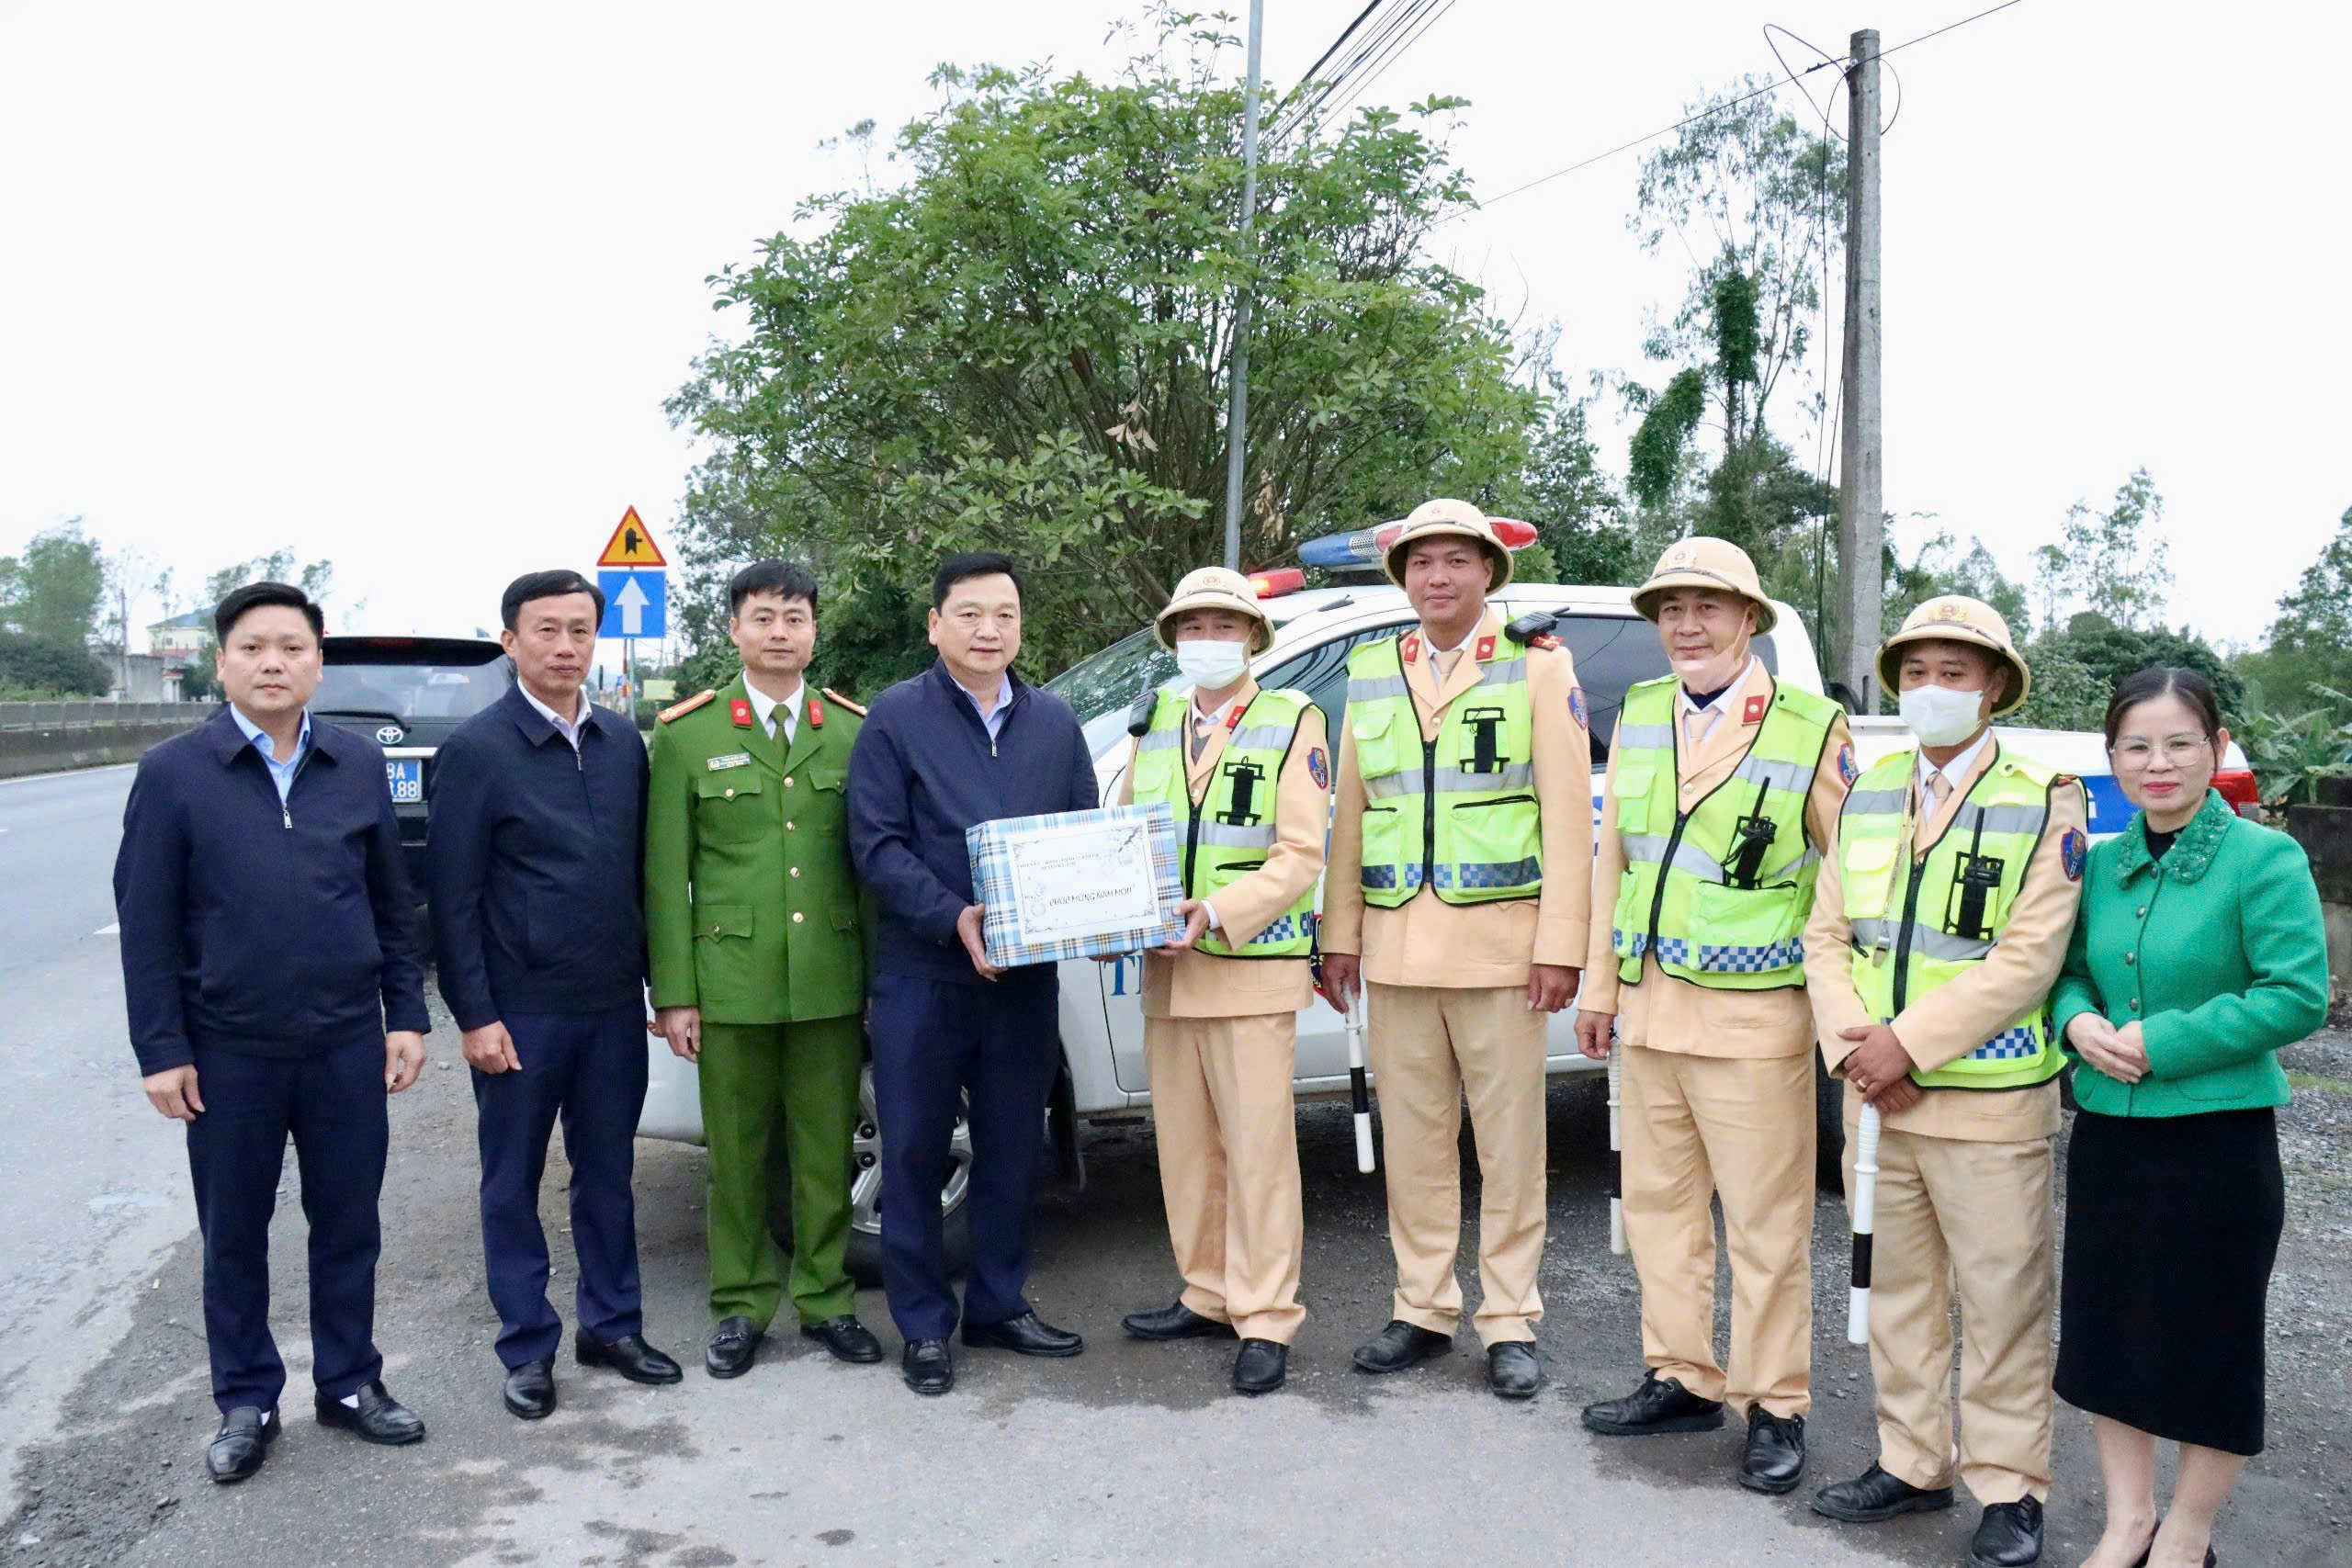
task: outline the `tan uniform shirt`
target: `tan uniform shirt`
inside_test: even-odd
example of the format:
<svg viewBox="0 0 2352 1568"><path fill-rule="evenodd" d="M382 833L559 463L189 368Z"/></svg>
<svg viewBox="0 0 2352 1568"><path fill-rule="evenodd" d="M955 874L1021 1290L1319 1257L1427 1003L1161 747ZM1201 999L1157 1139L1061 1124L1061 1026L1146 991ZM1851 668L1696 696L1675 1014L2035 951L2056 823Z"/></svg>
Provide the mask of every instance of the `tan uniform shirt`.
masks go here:
<svg viewBox="0 0 2352 1568"><path fill-rule="evenodd" d="M1532 759L1545 878L1538 897L1470 905L1449 905L1426 885L1401 907L1384 908L1365 905L1359 879L1366 795L1351 734L1340 738L1337 803L1329 857L1336 873L1326 881L1320 945L1325 953L1362 954L1363 978L1378 985L1469 988L1524 986L1532 963L1574 968L1583 964L1589 926L1589 885L1583 873L1591 856L1590 752L1570 656L1565 649L1526 648L1528 695L1532 721ZM1448 705L1480 683L1476 648L1482 637L1502 638L1502 618L1490 608L1442 681L1427 635L1419 636L1404 669L1425 741L1435 738Z"/></svg>
<svg viewBox="0 0 2352 1568"><path fill-rule="evenodd" d="M1813 1037L1812 1013L1804 989L1740 990L1707 987L1661 972L1654 957L1645 956L1640 982L1627 987L1619 980L1611 921L1626 863L1618 828L1618 803L1612 776L1604 802L1594 874L1595 897L1603 911L1591 924L1589 954L1578 1006L1586 1011L1616 1014L1622 1041L1653 1049L1721 1057L1758 1058L1804 1055ZM1697 745L1677 745L1678 809L1688 812L1724 781L1746 757L1762 723L1775 682L1758 660L1752 662L1738 690L1723 698L1723 714ZM1842 714L1833 723L1809 793L1804 814L1807 840L1826 857L1848 786L1838 761L1850 746L1850 732ZM1686 705L1677 701L1674 722L1685 725Z"/></svg>
<svg viewBox="0 0 2352 1568"><path fill-rule="evenodd" d="M1313 886L1323 869L1329 795L1314 772L1329 780L1330 759L1322 712L1311 703L1301 716L1296 735L1278 776L1275 809L1276 841L1265 863L1215 896L1211 901L1226 939L1238 946L1261 931ZM1239 959L1189 950L1171 958L1147 953L1141 1002L1145 1017L1204 1019L1294 1012L1313 998L1312 976L1306 958ZM1191 798L1202 802L1231 732L1226 719L1245 708L1260 688L1246 675L1229 707L1220 711L1197 760L1193 756L1189 727L1197 711L1189 714L1179 753L1185 759ZM1132 750L1116 804L1133 804L1134 766Z"/></svg>
<svg viewBox="0 0 2352 1568"><path fill-rule="evenodd" d="M1891 1025L1919 1071L1934 1071L1975 1050L2049 994L2060 971L2079 906L2080 884L2066 876L2059 846L2065 830L2085 829L2086 806L2079 784L2053 789L2048 823L2003 931L1988 956L1965 974L1910 1002ZM1939 1137L1996 1141L2026 1141L2049 1136L2060 1129L2060 1095L2055 1079L2031 1088L2004 1090L1928 1089L1911 1110L1883 1118L1885 1129ZM1875 1023L1851 982L1851 931L1845 911L1840 869L1834 852L1825 856L1805 941L1808 986L1825 1060L1836 1073L1856 1043L1839 1037L1840 1029ZM1914 860L1923 857L1956 815L1962 800L1998 756L1997 742L1980 750L1960 785L1914 830ZM1850 1124L1859 1119L1860 1095L1849 1086L1844 1114ZM1919 778L1916 762L1910 774L1911 814L1919 818Z"/></svg>

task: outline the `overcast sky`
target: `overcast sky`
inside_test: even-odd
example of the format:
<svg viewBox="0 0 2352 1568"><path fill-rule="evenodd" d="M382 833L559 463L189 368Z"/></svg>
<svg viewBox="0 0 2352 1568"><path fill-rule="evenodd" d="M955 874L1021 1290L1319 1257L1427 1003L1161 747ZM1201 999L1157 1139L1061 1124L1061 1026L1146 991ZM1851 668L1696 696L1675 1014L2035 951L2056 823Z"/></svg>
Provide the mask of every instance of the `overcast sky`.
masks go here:
<svg viewBox="0 0 2352 1568"><path fill-rule="evenodd" d="M797 197L853 181L855 164L817 143L867 116L890 128L933 101L922 78L941 60L1102 65L1111 2L513 6L31 5L0 6L0 553L75 513L107 546L145 546L188 583L223 562L285 546L334 561L337 629L464 631L493 623L498 589L520 570L590 561L628 503L665 539L693 454L660 408L714 329L704 276L786 224ZM2103 502L2136 464L2150 466L2167 502L2177 619L2219 638L2252 639L2350 503L2352 319L2339 69L2352 48L2352 7L2140 6L2031 0L1895 55L1905 101L1884 147L1886 504L1984 537L2016 576L2078 497ZM1394 103L1447 90L1474 100L1454 147L1487 196L1675 120L1684 102L1772 62L1760 24L1777 21L1835 53L1865 24L1892 45L1963 17L1987 0L1593 6L1461 0L1372 89ZM1679 296L1687 257L1643 258L1627 229L1638 154L1626 153L1500 203L1442 231L1449 259L1489 286L1504 315L1561 319L1566 367L1639 373L1643 310ZM1266 76L1286 86L1321 52L1362 0L1267 0ZM1626 430L1607 424L1603 458L1622 474Z"/></svg>

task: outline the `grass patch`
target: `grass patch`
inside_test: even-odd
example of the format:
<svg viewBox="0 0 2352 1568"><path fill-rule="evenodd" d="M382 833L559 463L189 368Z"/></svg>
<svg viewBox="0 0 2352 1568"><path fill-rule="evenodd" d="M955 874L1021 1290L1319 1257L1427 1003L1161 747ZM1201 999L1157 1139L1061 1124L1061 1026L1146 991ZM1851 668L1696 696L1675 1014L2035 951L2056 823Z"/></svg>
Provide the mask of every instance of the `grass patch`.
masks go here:
<svg viewBox="0 0 2352 1568"><path fill-rule="evenodd" d="M2300 1090L2322 1090L2338 1094L2352 1095L2352 1082L2326 1076L2290 1070L2287 1075L2290 1087Z"/></svg>

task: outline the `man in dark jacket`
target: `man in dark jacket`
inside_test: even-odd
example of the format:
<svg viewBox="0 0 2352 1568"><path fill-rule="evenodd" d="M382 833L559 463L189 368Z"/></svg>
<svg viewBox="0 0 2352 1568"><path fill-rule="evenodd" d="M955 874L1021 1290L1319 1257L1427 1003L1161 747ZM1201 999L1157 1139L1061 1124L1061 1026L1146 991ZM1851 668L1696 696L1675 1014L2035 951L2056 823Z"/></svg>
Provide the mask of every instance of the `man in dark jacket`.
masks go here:
<svg viewBox="0 0 2352 1568"><path fill-rule="evenodd" d="M520 1419L545 1417L557 1404L552 1368L562 1324L546 1296L550 1261L537 1205L549 1136L560 1116L572 1173L570 1213L577 1265L575 1357L582 1365L609 1366L640 1384L679 1382L678 1364L644 1340L632 1190L634 1133L647 1089L640 866L648 779L647 750L630 722L588 703L582 690L604 612L603 594L577 572L555 570L517 578L502 598L503 645L516 667L516 684L440 748L433 781L426 864L441 988L461 1033L478 1107L481 1217L489 1292L500 1316L504 1405Z"/></svg>
<svg viewBox="0 0 2352 1568"><path fill-rule="evenodd" d="M149 750L131 786L114 875L130 1033L151 1104L184 1123L204 1248L203 1297L213 1397L223 1417L206 1456L213 1481L234 1483L258 1472L277 1433L285 1369L268 1328L268 1227L289 1133L295 1145L309 1235L310 1301L317 1419L382 1445L423 1439L424 1425L387 1393L372 1336L380 1190L390 1142L386 1095L408 1089L423 1065L427 1016L413 942L413 911L380 749L355 734L310 720L306 705L321 682L322 615L300 588L259 581L232 592L215 610L216 670L228 703L207 722Z"/></svg>
<svg viewBox="0 0 2352 1568"><path fill-rule="evenodd" d="M1043 1324L1023 1298L1043 1114L1059 1058L1056 969L1049 964L1002 971L987 964L964 833L978 821L1094 808L1099 798L1091 759L1075 715L1066 703L1010 675L1020 644L1022 587L1009 558L986 553L952 556L936 572L928 634L940 657L930 671L885 691L873 704L852 753L849 798L851 856L880 908L868 1021L884 1147L883 1277L891 1314L905 1340L902 1371L918 1393L945 1393L954 1381L946 1338L960 1318L943 1248L942 1193L951 1173L953 1124L967 1093L973 1156L967 1192L975 1255L960 1314L965 1343L1057 1358L1080 1353L1081 1337Z"/></svg>

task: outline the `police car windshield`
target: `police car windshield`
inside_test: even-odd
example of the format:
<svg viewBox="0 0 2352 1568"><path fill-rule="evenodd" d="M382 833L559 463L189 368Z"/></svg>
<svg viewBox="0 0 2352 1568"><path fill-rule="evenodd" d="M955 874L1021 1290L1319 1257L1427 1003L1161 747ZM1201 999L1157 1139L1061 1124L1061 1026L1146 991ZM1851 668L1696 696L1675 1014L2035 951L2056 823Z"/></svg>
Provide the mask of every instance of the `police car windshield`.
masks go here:
<svg viewBox="0 0 2352 1568"><path fill-rule="evenodd" d="M1080 721L1091 756L1098 757L1125 733L1126 712L1146 687L1157 688L1178 675L1174 657L1159 646L1151 628L1148 626L1046 682L1046 687L1069 703Z"/></svg>

